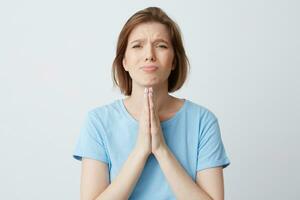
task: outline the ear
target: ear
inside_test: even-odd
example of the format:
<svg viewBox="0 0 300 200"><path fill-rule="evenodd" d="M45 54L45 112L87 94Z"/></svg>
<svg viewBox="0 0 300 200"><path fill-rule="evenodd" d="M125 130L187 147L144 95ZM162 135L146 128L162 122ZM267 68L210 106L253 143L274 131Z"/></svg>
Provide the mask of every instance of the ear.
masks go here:
<svg viewBox="0 0 300 200"><path fill-rule="evenodd" d="M123 68L126 70L124 71L128 71L127 64L126 66L126 61L125 56L122 61Z"/></svg>

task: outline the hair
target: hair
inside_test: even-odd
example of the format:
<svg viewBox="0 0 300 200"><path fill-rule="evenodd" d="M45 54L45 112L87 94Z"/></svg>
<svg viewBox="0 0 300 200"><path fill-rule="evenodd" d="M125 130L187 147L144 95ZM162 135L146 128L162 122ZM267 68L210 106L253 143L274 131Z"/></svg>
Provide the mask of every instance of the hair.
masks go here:
<svg viewBox="0 0 300 200"><path fill-rule="evenodd" d="M173 48L174 52L174 58L173 62L174 70L172 70L168 78L168 92L174 92L180 89L183 85L186 80L189 67L189 62L183 45L182 38L179 26L161 9L157 7L148 7L148 8L141 10L137 12L128 19L121 31L118 38L117 46L116 51L116 55L113 62L112 69L112 75L114 86L118 86L123 94L127 96L130 96L132 92L132 80L128 72L124 69L122 61L125 55L126 50L129 36L132 30L138 25L144 23L153 22L157 22L162 24L167 27Z"/></svg>

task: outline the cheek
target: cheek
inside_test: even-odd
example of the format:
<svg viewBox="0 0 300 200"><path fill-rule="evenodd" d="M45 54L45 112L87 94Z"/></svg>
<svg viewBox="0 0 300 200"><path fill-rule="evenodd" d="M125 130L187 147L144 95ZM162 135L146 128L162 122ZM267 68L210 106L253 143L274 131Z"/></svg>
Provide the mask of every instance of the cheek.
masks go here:
<svg viewBox="0 0 300 200"><path fill-rule="evenodd" d="M165 64L169 67L172 67L173 62L174 58L174 55L171 53L168 54L164 56L164 60Z"/></svg>
<svg viewBox="0 0 300 200"><path fill-rule="evenodd" d="M140 57L139 53L128 53L126 57L126 60L128 65L132 64L136 64L140 59L141 55Z"/></svg>

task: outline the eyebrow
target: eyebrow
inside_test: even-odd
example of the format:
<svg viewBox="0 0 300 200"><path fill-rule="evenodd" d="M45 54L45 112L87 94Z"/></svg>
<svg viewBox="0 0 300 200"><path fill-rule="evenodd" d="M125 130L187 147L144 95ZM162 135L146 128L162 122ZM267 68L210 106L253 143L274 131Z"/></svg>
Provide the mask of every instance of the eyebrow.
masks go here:
<svg viewBox="0 0 300 200"><path fill-rule="evenodd" d="M154 40L154 43L160 42L164 42L164 43L168 44L170 43L165 40L161 38L158 39ZM130 44L134 43L135 42L143 42L146 40L142 39L136 39L138 40L131 41Z"/></svg>

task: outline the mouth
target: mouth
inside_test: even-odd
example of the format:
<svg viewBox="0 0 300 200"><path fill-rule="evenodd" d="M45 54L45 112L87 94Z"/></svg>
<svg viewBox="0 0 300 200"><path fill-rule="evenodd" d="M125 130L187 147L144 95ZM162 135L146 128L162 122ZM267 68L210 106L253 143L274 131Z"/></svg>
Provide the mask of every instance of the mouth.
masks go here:
<svg viewBox="0 0 300 200"><path fill-rule="evenodd" d="M142 66L142 70L146 72L153 72L157 70L158 68L158 66L154 65L145 65L147 66Z"/></svg>

